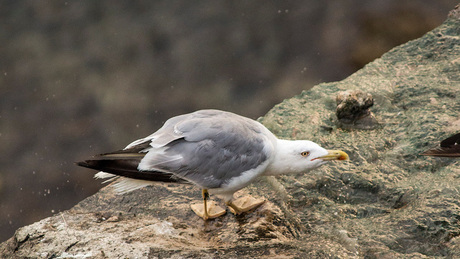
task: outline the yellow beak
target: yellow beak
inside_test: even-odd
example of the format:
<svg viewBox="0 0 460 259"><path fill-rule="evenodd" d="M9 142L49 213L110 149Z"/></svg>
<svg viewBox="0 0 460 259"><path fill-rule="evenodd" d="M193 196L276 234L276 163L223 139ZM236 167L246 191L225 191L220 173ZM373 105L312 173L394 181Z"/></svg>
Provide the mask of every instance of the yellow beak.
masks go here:
<svg viewBox="0 0 460 259"><path fill-rule="evenodd" d="M316 159L329 160L349 160L349 158L348 154L342 151L338 150L327 150L328 152L328 154L324 156L319 157Z"/></svg>

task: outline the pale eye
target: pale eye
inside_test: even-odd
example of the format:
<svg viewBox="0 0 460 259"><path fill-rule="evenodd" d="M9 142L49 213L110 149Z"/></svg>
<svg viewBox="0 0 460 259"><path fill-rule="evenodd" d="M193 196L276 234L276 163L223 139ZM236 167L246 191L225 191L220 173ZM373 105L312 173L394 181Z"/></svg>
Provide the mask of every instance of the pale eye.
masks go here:
<svg viewBox="0 0 460 259"><path fill-rule="evenodd" d="M301 155L304 157L306 157L311 153L307 151L303 151L305 152L301 152Z"/></svg>

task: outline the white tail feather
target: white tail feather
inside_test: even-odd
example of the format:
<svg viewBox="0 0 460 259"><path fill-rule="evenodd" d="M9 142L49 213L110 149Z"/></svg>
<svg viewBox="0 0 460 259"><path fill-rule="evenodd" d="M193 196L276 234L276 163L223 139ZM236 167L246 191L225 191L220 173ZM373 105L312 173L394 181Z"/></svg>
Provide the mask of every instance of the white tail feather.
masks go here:
<svg viewBox="0 0 460 259"><path fill-rule="evenodd" d="M152 181L141 180L128 178L119 176L101 171L101 172L96 173L94 177L97 179L108 179L103 182L103 184L109 182L115 181L115 183L110 187L114 189L117 194L122 194L136 190L146 186L154 184Z"/></svg>
<svg viewBox="0 0 460 259"><path fill-rule="evenodd" d="M116 177L116 175L108 173L101 171L97 173L94 176L94 178L99 179L111 178Z"/></svg>
<svg viewBox="0 0 460 259"><path fill-rule="evenodd" d="M108 179L104 181L102 183L104 184L115 180L119 178L119 176L112 174L101 171L97 173L94 176L95 179Z"/></svg>
<svg viewBox="0 0 460 259"><path fill-rule="evenodd" d="M123 177L119 177L119 180L110 187L114 188L115 192L118 194L122 194L136 190L146 186L152 185L154 183L151 181L132 179Z"/></svg>

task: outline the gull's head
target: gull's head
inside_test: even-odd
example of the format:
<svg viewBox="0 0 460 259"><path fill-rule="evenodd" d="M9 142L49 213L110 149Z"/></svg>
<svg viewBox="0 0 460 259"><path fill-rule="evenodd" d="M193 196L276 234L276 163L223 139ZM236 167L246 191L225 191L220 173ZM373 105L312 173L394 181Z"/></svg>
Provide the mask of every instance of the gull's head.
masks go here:
<svg viewBox="0 0 460 259"><path fill-rule="evenodd" d="M305 173L322 165L331 160L348 160L348 156L345 152L338 150L327 150L312 141L302 140L291 141L287 140L279 140L277 147L276 154L269 169L269 174Z"/></svg>

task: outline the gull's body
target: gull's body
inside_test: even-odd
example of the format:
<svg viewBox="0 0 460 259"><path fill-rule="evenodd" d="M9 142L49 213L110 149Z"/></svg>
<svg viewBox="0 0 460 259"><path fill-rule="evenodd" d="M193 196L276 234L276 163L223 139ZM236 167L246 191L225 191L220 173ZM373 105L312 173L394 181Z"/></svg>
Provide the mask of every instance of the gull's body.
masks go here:
<svg viewBox="0 0 460 259"><path fill-rule="evenodd" d="M254 207L242 208L233 201L233 194L248 185L258 177L262 175L275 175L289 173L304 173L323 164L328 160L343 160L349 158L343 151L327 151L311 141L301 140L297 141L281 140L277 138L264 126L258 122L232 113L215 110L201 110L193 113L177 116L170 119L159 130L147 137L134 141L122 150L97 156L93 159L78 163L79 165L103 171L95 175L99 178L121 177L115 185L116 190L121 193L133 190L159 181L164 182L192 183L202 189L205 201L204 210L200 216L206 219L213 216L206 207L207 192L220 196L235 212L241 212ZM263 202L256 202L255 207ZM219 211L219 216L226 212Z"/></svg>

